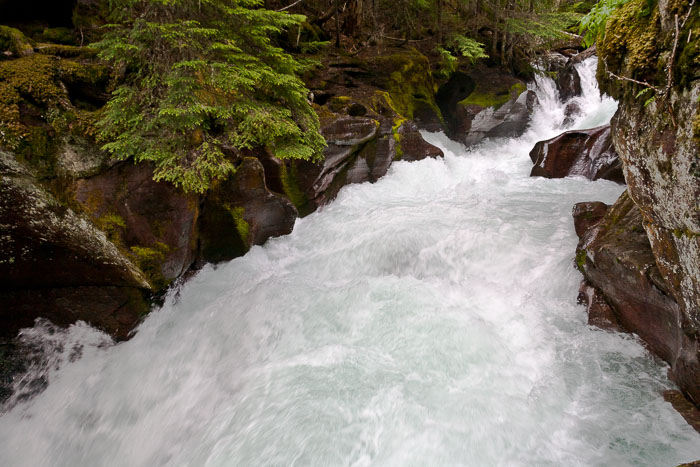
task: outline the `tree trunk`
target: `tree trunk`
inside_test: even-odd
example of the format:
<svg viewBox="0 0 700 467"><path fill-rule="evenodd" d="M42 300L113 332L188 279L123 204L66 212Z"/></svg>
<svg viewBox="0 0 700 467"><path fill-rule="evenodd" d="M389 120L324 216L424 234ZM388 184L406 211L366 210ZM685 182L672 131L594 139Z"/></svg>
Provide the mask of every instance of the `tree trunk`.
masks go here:
<svg viewBox="0 0 700 467"><path fill-rule="evenodd" d="M443 0L436 0L437 2L437 15L436 26L437 40L438 44L442 44L442 20Z"/></svg>
<svg viewBox="0 0 700 467"><path fill-rule="evenodd" d="M336 48L340 48L340 28L339 7L339 0L334 0L335 20L336 36L336 40L335 44Z"/></svg>

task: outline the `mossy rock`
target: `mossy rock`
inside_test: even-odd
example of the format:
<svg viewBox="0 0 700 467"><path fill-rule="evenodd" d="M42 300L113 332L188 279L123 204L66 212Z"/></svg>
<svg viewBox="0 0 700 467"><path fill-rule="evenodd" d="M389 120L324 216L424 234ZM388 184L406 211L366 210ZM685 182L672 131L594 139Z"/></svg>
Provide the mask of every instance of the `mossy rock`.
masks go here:
<svg viewBox="0 0 700 467"><path fill-rule="evenodd" d="M56 156L61 142L68 134L92 140L97 133L95 112L108 98L106 91L109 75L107 68L99 64L58 58L41 54L34 54L22 58L0 62L0 126L3 130L0 134L0 146L10 149L39 171L38 175L43 178L54 178Z"/></svg>
<svg viewBox="0 0 700 467"><path fill-rule="evenodd" d="M492 107L497 109L512 99L517 99L518 96L527 90L527 86L523 82L518 82L514 84L507 89L494 89L492 88L484 89L484 83L477 82L476 88L469 96L458 103L463 106L474 105L484 108Z"/></svg>
<svg viewBox="0 0 700 467"><path fill-rule="evenodd" d="M70 28L62 27L55 28L47 28L33 38L39 42L46 42L65 45L78 45L74 30Z"/></svg>
<svg viewBox="0 0 700 467"><path fill-rule="evenodd" d="M405 52L374 58L369 65L370 71L376 75L375 84L380 88L388 92L390 98L386 102L396 114L408 119L413 119L417 108L430 107L440 119L442 119L440 111L434 99L435 89L429 59L414 49Z"/></svg>
<svg viewBox="0 0 700 467"><path fill-rule="evenodd" d="M6 52L16 57L24 57L32 54L34 50L33 46L28 38L19 30L8 26L0 25L0 54Z"/></svg>
<svg viewBox="0 0 700 467"><path fill-rule="evenodd" d="M301 188L298 178L298 164L294 161L288 161L281 166L281 180L283 187L284 195L290 200L297 210L301 218L313 212L315 208Z"/></svg>

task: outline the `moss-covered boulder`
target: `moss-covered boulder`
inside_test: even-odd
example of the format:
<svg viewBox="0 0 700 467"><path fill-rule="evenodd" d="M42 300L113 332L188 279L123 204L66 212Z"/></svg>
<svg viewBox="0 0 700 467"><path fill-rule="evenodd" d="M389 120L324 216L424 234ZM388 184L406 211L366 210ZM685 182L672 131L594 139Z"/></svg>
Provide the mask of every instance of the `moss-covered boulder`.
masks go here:
<svg viewBox="0 0 700 467"><path fill-rule="evenodd" d="M502 70L482 68L468 71L469 73L457 72L438 90L437 101L446 122L446 132L450 138L469 146L476 144L489 137L513 137L520 136L528 126L531 114L537 100L534 91L528 91L526 84Z"/></svg>
<svg viewBox="0 0 700 467"><path fill-rule="evenodd" d="M3 58L15 58L28 56L34 53L34 47L26 36L19 30L8 26L0 25L0 54L2 54Z"/></svg>

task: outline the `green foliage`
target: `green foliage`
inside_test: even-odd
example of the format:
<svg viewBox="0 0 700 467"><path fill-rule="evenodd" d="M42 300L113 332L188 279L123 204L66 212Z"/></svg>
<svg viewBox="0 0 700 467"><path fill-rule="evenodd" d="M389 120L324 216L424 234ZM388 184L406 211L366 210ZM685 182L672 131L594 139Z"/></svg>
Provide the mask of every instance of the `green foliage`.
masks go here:
<svg viewBox="0 0 700 467"><path fill-rule="evenodd" d="M530 37L534 39L547 41L567 38L566 30L571 26L576 24L582 19L582 15L577 12L555 12L545 13L527 18L527 16L510 18L506 20L506 32L525 37Z"/></svg>
<svg viewBox="0 0 700 467"><path fill-rule="evenodd" d="M484 50L484 44L461 34L452 34L447 41L447 46L463 57L467 58L472 64L478 59L483 58L488 58L488 56Z"/></svg>
<svg viewBox="0 0 700 467"><path fill-rule="evenodd" d="M213 180L224 178L235 171L234 159L240 149L265 146L280 158L313 159L319 158L325 142L319 132L318 118L307 100L308 91L299 77L312 63L295 59L274 44L272 39L288 28L302 23L305 17L263 9L261 0L111 0L110 5L114 22L97 45L100 55L125 73L124 79L112 96L99 123L106 149L118 158L152 162L155 167L153 178L170 182L186 191L204 192Z"/></svg>
<svg viewBox="0 0 700 467"><path fill-rule="evenodd" d="M484 44L461 34L452 34L447 39L444 46L438 46L437 51L440 57L439 69L437 75L443 78L448 78L458 67L460 56L468 59L472 65L480 58L489 58L484 49Z"/></svg>
<svg viewBox="0 0 700 467"><path fill-rule="evenodd" d="M598 36L604 33L606 23L610 16L619 8L630 0L600 0L591 10L591 11L582 18L579 24L579 33L584 35L584 46L590 46L597 41Z"/></svg>

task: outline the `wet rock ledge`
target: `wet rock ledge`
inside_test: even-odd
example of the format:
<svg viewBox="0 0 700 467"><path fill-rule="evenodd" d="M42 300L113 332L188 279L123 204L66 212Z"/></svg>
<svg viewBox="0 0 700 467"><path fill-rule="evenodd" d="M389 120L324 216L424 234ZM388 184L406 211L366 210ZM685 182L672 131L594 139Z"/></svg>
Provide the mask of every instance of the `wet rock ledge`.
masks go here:
<svg viewBox="0 0 700 467"><path fill-rule="evenodd" d="M585 279L596 291L583 294L594 299L588 307L605 308L602 301L609 306L621 327L640 336L650 349L670 364L670 374L686 397L698 407L700 403L700 205L696 202L700 197L700 99L700 52L697 41L674 41L677 15L684 18L690 5L686 2L657 2L649 12L647 2L634 0L618 10L607 23L605 38L598 43L599 62L598 79L602 90L618 100L619 108L611 123L612 140L621 160L628 189L598 223L589 228L582 236L577 251L577 264ZM607 71L626 77L640 77L669 92L649 100L639 98L640 87L632 81L612 77ZM697 2L680 34L680 38L700 33L700 18ZM670 56L676 57L671 69L671 82L666 70ZM590 208L578 206L577 213L593 212ZM676 42L679 46L673 55L671 49Z"/></svg>

